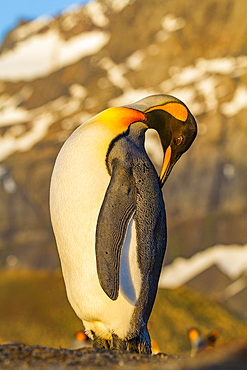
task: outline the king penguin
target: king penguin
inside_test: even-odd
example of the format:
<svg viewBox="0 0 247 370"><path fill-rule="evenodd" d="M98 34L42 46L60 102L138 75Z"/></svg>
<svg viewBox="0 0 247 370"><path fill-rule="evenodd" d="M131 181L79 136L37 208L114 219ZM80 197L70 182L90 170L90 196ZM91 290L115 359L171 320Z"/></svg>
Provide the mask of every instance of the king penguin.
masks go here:
<svg viewBox="0 0 247 370"><path fill-rule="evenodd" d="M68 299L78 317L82 320L86 334L92 339L94 348L113 348L151 354L151 343L147 325L155 299L167 241L166 213L161 189L175 163L191 145L196 136L197 130L196 121L184 103L172 96L162 94L149 96L131 105L106 109L77 128L67 140L58 154L51 179L50 200L51 219L61 263ZM145 149L145 132L150 128L155 129L159 134L164 153L163 165L159 177Z"/></svg>

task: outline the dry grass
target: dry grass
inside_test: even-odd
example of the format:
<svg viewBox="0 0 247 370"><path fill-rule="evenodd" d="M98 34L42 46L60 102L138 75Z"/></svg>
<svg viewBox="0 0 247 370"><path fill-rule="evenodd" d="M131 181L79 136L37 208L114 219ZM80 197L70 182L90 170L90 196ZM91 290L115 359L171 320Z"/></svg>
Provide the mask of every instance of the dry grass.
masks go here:
<svg viewBox="0 0 247 370"><path fill-rule="evenodd" d="M33 345L38 344L43 346L60 347L69 347L74 338L75 332L82 329L82 324L75 314L67 301L64 284L60 272L32 271L7 271L1 270L0 275L0 342L21 342ZM206 333L216 328L220 330L221 334L220 341L236 338L243 336L245 324L219 304L185 288L173 290L160 290L150 319L151 335L159 344L160 350L170 354L181 354L190 351L186 331L189 327L194 326L201 328L202 332Z"/></svg>

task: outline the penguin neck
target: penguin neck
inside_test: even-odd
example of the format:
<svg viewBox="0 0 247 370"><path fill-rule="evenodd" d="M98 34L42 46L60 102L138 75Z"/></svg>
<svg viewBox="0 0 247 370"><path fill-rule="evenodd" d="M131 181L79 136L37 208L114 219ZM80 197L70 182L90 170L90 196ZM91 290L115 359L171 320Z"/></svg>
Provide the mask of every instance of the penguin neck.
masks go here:
<svg viewBox="0 0 247 370"><path fill-rule="evenodd" d="M148 127L142 122L135 122L131 124L130 125L127 130L120 134L112 140L108 148L108 150L106 156L106 164L108 172L111 176L111 162L113 158L112 156L113 148L115 148L115 144L119 142L122 138L126 137L126 139L130 141L134 144L136 145L137 150L141 150L142 147L144 151L145 133ZM126 155L122 152L122 156Z"/></svg>
<svg viewBox="0 0 247 370"><path fill-rule="evenodd" d="M172 133L170 121L173 119L166 111L158 110L153 110L153 111L146 113L148 127L154 129L158 132L160 138L164 153L170 144L172 139Z"/></svg>

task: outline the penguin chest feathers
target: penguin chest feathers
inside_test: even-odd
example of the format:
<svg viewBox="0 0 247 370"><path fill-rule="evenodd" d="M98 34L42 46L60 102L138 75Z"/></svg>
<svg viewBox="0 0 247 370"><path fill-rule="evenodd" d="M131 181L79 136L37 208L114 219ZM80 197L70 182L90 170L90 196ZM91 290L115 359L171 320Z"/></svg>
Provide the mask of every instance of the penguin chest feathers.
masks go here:
<svg viewBox="0 0 247 370"><path fill-rule="evenodd" d="M138 319L138 325L131 328L131 322L135 311L140 319L147 308L147 301L152 306L156 291L160 269L165 251L166 237L165 210L157 174L144 149L144 132L143 123L134 123L123 133L119 133L106 125L101 124L94 118L78 128L67 141L59 153L53 173L51 187L51 214L67 292L70 303L88 330L99 330L101 335L105 337L112 331L123 337L139 330L142 320ZM164 234L163 241L158 237L159 231ZM157 272L152 272L158 260ZM100 330L97 326L100 321Z"/></svg>

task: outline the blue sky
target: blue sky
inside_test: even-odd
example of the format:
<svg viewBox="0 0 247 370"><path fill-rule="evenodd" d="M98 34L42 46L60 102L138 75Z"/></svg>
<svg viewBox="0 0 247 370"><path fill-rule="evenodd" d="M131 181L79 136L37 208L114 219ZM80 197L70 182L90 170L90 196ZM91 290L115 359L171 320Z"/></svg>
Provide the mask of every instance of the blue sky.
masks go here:
<svg viewBox="0 0 247 370"><path fill-rule="evenodd" d="M24 0L1 0L0 9L0 45L2 42L4 37L7 32L15 27L20 19L24 19L31 20L43 15L55 16L61 13L65 9L74 4L78 4L81 5L89 1L87 0Z"/></svg>

